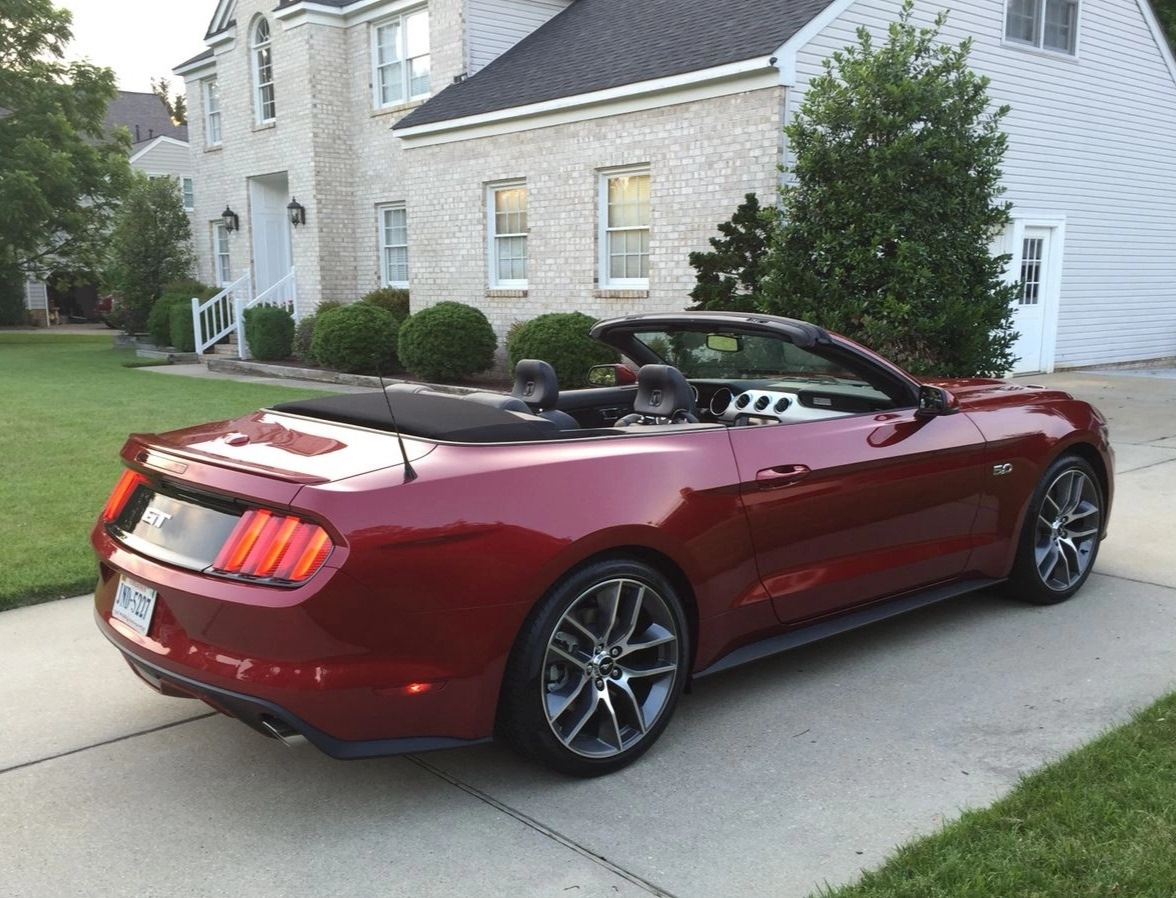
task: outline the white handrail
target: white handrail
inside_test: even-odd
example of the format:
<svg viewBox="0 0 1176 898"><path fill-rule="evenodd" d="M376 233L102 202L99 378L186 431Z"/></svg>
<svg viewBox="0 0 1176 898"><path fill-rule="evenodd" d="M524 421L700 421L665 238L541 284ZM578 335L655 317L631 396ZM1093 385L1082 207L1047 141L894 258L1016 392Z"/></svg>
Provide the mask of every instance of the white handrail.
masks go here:
<svg viewBox="0 0 1176 898"><path fill-rule="evenodd" d="M290 313L296 324L299 319L297 304L297 288L296 269L292 266L289 272L272 285L251 299L235 302L235 308L239 358L243 360L250 358L251 354L248 347L248 342L244 324L244 311L249 308L263 305L282 308Z"/></svg>
<svg viewBox="0 0 1176 898"><path fill-rule="evenodd" d="M238 304L248 301L251 290L251 271L247 268L245 273L237 280L203 303L196 296L191 299L195 342L195 350L198 355L203 355L205 350L238 328L240 310Z"/></svg>

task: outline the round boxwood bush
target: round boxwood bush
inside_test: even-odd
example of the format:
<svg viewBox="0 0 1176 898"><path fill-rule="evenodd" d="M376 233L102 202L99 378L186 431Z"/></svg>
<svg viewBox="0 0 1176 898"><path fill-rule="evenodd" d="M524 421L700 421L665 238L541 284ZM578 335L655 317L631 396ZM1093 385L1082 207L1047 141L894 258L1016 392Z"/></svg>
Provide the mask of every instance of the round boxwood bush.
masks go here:
<svg viewBox="0 0 1176 898"><path fill-rule="evenodd" d="M390 311L371 304L357 303L319 312L316 318L310 351L315 362L328 368L351 373L385 373L393 369L396 363L397 321Z"/></svg>
<svg viewBox="0 0 1176 898"><path fill-rule="evenodd" d="M492 327L484 314L477 308L460 303L447 301L422 310L410 316L400 328L398 346L399 358L405 369L415 376L425 380L444 380L463 379L492 366L497 340Z"/></svg>
<svg viewBox="0 0 1176 898"><path fill-rule="evenodd" d="M619 357L612 349L590 338L587 332L596 319L581 312L557 312L542 315L513 328L507 343L508 358L512 369L520 359L531 358L544 360L553 365L562 389L574 389L588 386L588 371L592 366L617 362Z"/></svg>
<svg viewBox="0 0 1176 898"><path fill-rule="evenodd" d="M153 303L147 318L146 328L152 342L157 346L172 346L183 351L194 351L177 345L171 335L172 307L183 306L191 317L191 299L195 297L201 300L209 299L219 291L215 288L194 280L180 280L165 284L161 294Z"/></svg>
<svg viewBox="0 0 1176 898"><path fill-rule="evenodd" d="M195 351L195 337L193 315L189 303L176 302L169 305L169 341L171 346L181 352L189 353Z"/></svg>
<svg viewBox="0 0 1176 898"><path fill-rule="evenodd" d="M251 355L256 359L264 361L288 358L292 352L295 323L293 318L285 309L263 305L246 309L244 313L245 334Z"/></svg>
<svg viewBox="0 0 1176 898"><path fill-rule="evenodd" d="M317 362L313 355L312 346L313 337L318 316L332 309L342 307L343 303L335 300L322 301L316 308L315 314L303 316L296 325L293 339L292 352L296 358L309 363Z"/></svg>
<svg viewBox="0 0 1176 898"><path fill-rule="evenodd" d="M405 289L392 287L383 287L372 291L363 296L360 301L388 309L401 323L410 316L410 302L409 291Z"/></svg>

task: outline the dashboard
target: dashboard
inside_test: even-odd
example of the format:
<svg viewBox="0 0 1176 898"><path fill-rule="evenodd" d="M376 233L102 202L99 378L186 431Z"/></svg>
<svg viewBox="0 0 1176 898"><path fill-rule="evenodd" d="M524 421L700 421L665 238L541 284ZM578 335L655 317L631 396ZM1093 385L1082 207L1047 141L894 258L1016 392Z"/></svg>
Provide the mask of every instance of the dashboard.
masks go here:
<svg viewBox="0 0 1176 898"><path fill-rule="evenodd" d="M894 402L884 394L862 382L827 379L790 379L783 381L725 382L693 381L701 418L734 426L760 425L778 423L796 423L850 415L885 411L895 408Z"/></svg>

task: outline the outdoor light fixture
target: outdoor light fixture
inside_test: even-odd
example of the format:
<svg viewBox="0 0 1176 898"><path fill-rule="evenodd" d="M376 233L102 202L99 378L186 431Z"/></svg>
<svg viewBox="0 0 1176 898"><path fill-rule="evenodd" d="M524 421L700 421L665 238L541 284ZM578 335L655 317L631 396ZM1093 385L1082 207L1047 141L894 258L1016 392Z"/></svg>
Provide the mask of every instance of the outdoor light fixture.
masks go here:
<svg viewBox="0 0 1176 898"><path fill-rule="evenodd" d="M231 232L239 229L239 216L226 204L226 208L222 214L221 219L225 230Z"/></svg>
<svg viewBox="0 0 1176 898"><path fill-rule="evenodd" d="M305 208L297 202L296 198L292 198L291 202L287 205L287 209L290 222L296 227L306 222Z"/></svg>

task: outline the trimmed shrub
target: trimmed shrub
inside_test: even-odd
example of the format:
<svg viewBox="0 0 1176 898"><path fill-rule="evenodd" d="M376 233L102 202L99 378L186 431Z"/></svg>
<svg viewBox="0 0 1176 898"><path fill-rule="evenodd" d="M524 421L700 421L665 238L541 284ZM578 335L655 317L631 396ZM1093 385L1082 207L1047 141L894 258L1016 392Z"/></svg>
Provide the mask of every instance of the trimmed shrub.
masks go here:
<svg viewBox="0 0 1176 898"><path fill-rule="evenodd" d="M520 359L533 358L548 361L555 369L561 388L572 389L588 386L588 370L595 365L619 362L618 353L591 338L586 334L596 319L582 312L545 313L511 330L507 343L508 358L512 369Z"/></svg>
<svg viewBox="0 0 1176 898"><path fill-rule="evenodd" d="M360 301L384 308L391 312L400 323L410 316L410 304L409 291L406 289L390 287L384 287L372 291L363 296Z"/></svg>
<svg viewBox="0 0 1176 898"><path fill-rule="evenodd" d="M244 315L245 333L251 355L256 359L264 361L288 358L292 352L295 323L292 316L285 309L269 306L256 306L245 310Z"/></svg>
<svg viewBox="0 0 1176 898"><path fill-rule="evenodd" d="M457 302L447 301L422 310L410 316L399 329L398 353L402 364L414 376L427 380L463 379L492 366L497 340L492 327L483 313L477 308Z"/></svg>
<svg viewBox="0 0 1176 898"><path fill-rule="evenodd" d="M320 315L332 309L342 307L343 303L333 300L320 302L313 315L304 316L297 324L295 329L292 346L292 352L295 357L305 362L316 363L312 349L312 342L317 320Z"/></svg>
<svg viewBox="0 0 1176 898"><path fill-rule="evenodd" d="M196 343L192 313L189 303L173 302L169 308L169 344L180 352L194 352Z"/></svg>
<svg viewBox="0 0 1176 898"><path fill-rule="evenodd" d="M220 291L198 281L185 279L171 282L165 285L162 293L152 306L147 318L147 332L156 346L178 346L172 341L171 308L182 304L191 318L191 299L195 297L202 300L210 298Z"/></svg>
<svg viewBox="0 0 1176 898"><path fill-rule="evenodd" d="M380 307L363 302L322 311L316 317L309 351L315 362L329 368L349 373L385 373L393 369L396 363L397 323L392 313Z"/></svg>

